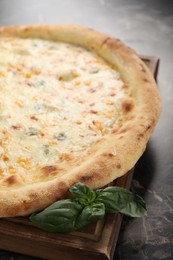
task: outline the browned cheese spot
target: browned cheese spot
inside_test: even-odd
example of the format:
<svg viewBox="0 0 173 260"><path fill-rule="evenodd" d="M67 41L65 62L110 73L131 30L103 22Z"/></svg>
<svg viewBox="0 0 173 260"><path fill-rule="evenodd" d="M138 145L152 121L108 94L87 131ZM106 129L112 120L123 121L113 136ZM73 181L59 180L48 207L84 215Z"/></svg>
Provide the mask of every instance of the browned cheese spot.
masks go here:
<svg viewBox="0 0 173 260"><path fill-rule="evenodd" d="M125 114L131 112L132 111L134 107L134 103L132 99L124 99L122 102L122 109Z"/></svg>
<svg viewBox="0 0 173 260"><path fill-rule="evenodd" d="M24 32L27 33L29 31L29 27L25 27L27 28L24 28Z"/></svg>
<svg viewBox="0 0 173 260"><path fill-rule="evenodd" d="M137 139L138 139L139 142L144 136L144 134L142 132L141 134L139 134Z"/></svg>
<svg viewBox="0 0 173 260"><path fill-rule="evenodd" d="M9 177L4 181L8 184L7 185L11 186L17 184L17 180L15 175L13 175Z"/></svg>
<svg viewBox="0 0 173 260"><path fill-rule="evenodd" d="M82 182L86 182L84 183L91 181L93 179L93 175L84 175L80 177L80 181Z"/></svg>
<svg viewBox="0 0 173 260"><path fill-rule="evenodd" d="M41 169L42 173L46 176L53 175L51 174L57 173L57 171L61 170L61 169L54 165L48 165L50 166L46 166Z"/></svg>
<svg viewBox="0 0 173 260"><path fill-rule="evenodd" d="M112 152L106 152L102 154L104 155L102 156L110 157L114 157L116 154Z"/></svg>
<svg viewBox="0 0 173 260"><path fill-rule="evenodd" d="M130 87L126 84L125 83L122 87L122 89L128 89Z"/></svg>
<svg viewBox="0 0 173 260"><path fill-rule="evenodd" d="M146 127L146 131L148 131L151 127L151 125L149 125Z"/></svg>
<svg viewBox="0 0 173 260"><path fill-rule="evenodd" d="M118 164L116 165L117 169L121 169L121 164Z"/></svg>
<svg viewBox="0 0 173 260"><path fill-rule="evenodd" d="M63 181L59 181L57 185L56 184L54 188L53 197L54 201L64 198L66 198L70 196L69 188L65 182ZM58 194L57 192L58 190Z"/></svg>
<svg viewBox="0 0 173 260"><path fill-rule="evenodd" d="M150 82L147 78L143 78L143 81L149 83Z"/></svg>
<svg viewBox="0 0 173 260"><path fill-rule="evenodd" d="M116 156L112 153L110 151L107 155L109 156L107 157L112 157Z"/></svg>

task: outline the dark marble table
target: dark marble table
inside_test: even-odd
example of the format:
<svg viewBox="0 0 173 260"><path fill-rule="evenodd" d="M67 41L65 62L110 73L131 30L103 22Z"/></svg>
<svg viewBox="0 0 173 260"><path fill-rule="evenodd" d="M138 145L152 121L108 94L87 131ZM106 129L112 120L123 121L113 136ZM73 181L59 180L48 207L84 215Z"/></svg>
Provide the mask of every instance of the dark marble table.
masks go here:
<svg viewBox="0 0 173 260"><path fill-rule="evenodd" d="M158 76L158 85L161 94L163 107L160 121L151 138L144 154L137 164L132 184L132 190L142 195L145 199L148 209L148 217L144 219L136 219L124 218L117 245L115 252L114 259L128 260L157 259L173 259L173 61L173 0L167 0L78 0L12 0L0 0L0 25L9 25L41 23L69 23L78 24L93 28L119 38L133 48L140 54L155 56L160 57L160 64ZM34 258L20 255L3 251L0 251L0 259L36 259Z"/></svg>

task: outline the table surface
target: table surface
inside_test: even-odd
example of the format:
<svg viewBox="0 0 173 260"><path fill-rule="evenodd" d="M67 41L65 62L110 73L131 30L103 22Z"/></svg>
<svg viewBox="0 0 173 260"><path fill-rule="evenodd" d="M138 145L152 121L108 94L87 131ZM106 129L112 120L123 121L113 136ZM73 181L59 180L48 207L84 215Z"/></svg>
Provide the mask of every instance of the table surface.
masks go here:
<svg viewBox="0 0 173 260"><path fill-rule="evenodd" d="M124 217L123 223L114 256L114 259L128 260L157 259L173 259L173 130L173 110L172 106L173 96L173 67L172 63L173 57L173 0L107 0L56 0L0 0L0 26L11 25L47 23L52 24L61 23L78 24L96 29L112 36L117 37L136 50L140 54L160 57L160 63L157 81L162 100L162 113L158 124L148 144L146 151L138 162L136 167L131 189L144 197L148 210L148 217L143 219L133 219ZM35 258L20 255L3 251L0 251L0 259L35 259Z"/></svg>

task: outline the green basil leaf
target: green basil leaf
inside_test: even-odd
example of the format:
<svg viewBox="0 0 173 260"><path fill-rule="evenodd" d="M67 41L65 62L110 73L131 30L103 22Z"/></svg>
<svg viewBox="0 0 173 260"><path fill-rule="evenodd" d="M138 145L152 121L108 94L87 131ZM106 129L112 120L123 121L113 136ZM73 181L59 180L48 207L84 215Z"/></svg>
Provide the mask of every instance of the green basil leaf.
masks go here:
<svg viewBox="0 0 173 260"><path fill-rule="evenodd" d="M88 224L93 221L101 219L105 216L105 213L115 213L119 212L133 217L141 217L147 215L145 204L142 198L123 188L117 187L108 187L104 189L98 189L95 191L90 188L84 184L78 183L69 189L74 198L70 199L60 200L54 203L41 212L30 216L30 220L34 223L33 224L43 230L50 232L57 232L64 233L71 232L84 226Z"/></svg>
<svg viewBox="0 0 173 260"><path fill-rule="evenodd" d="M91 203L95 200L96 196L96 195L95 191L90 188L84 184L82 183L77 183L77 184L71 187L70 190L70 191L76 199L78 199L81 204L85 206L89 205Z"/></svg>
<svg viewBox="0 0 173 260"><path fill-rule="evenodd" d="M103 203L93 203L89 205L84 207L82 211L77 220L76 225L76 229L78 229L90 223L91 222L101 219L103 219L105 215L105 207Z"/></svg>
<svg viewBox="0 0 173 260"><path fill-rule="evenodd" d="M50 232L57 232L64 233L73 231L75 228L76 220L79 214L81 213L82 209L82 205L75 200L67 199L65 200L60 200L54 203L41 212L37 214L33 214L30 216L30 220L34 223L33 224L43 230Z"/></svg>
<svg viewBox="0 0 173 260"><path fill-rule="evenodd" d="M147 216L147 213L145 203L143 199L139 196L131 192L126 189L118 187L108 187L104 189L100 189L96 190L96 193L97 197L95 201L95 202L99 202L104 203L106 211L106 212L111 213L115 213L119 212L132 217L140 217Z"/></svg>

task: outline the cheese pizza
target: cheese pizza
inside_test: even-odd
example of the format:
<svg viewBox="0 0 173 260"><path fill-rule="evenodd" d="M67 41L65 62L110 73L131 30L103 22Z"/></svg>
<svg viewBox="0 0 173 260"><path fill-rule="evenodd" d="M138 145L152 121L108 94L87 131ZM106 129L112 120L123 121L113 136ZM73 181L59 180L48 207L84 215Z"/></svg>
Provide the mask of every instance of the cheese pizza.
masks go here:
<svg viewBox="0 0 173 260"><path fill-rule="evenodd" d="M154 80L148 69L135 52L126 46L119 40L93 30L78 26L66 25L47 26L38 25L36 26L18 26L4 27L0 29L0 170L0 217L9 217L26 215L44 208L59 199L66 197L69 188L77 182L82 182L95 189L106 185L115 179L125 174L133 167L144 151L149 138L158 120L160 112L160 97Z"/></svg>

